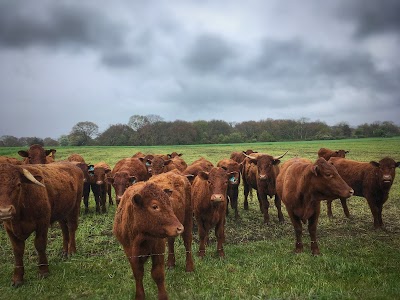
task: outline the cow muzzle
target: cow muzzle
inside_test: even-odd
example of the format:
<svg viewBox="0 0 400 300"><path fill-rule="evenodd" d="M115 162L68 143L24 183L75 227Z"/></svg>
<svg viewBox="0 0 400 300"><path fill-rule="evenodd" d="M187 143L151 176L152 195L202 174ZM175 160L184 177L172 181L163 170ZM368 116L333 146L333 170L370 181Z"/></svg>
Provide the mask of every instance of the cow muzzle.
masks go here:
<svg viewBox="0 0 400 300"><path fill-rule="evenodd" d="M103 181L96 181L97 186L98 185L102 185L103 183Z"/></svg>
<svg viewBox="0 0 400 300"><path fill-rule="evenodd" d="M383 183L387 184L391 184L392 182L392 176L390 175L384 175L382 179L383 181Z"/></svg>
<svg viewBox="0 0 400 300"><path fill-rule="evenodd" d="M5 221L13 219L13 217L16 213L15 207L12 205L11 205L7 207L1 207L0 210L0 219L1 221Z"/></svg>
<svg viewBox="0 0 400 300"><path fill-rule="evenodd" d="M224 195L222 194L213 194L211 197L211 202L216 203L223 202L224 200Z"/></svg>
<svg viewBox="0 0 400 300"><path fill-rule="evenodd" d="M264 175L260 174L259 176L259 180L265 181L265 179L266 181L268 177L266 176L268 175Z"/></svg>

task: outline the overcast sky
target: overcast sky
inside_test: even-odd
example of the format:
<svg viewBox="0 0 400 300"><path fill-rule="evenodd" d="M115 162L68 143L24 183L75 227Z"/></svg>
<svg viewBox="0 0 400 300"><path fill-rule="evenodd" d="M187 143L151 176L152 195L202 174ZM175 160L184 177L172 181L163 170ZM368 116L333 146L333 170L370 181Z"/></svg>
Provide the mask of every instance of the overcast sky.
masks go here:
<svg viewBox="0 0 400 300"><path fill-rule="evenodd" d="M228 122L257 121L268 118L298 120L305 117L311 121L320 120L331 126L343 121L352 126L379 121L391 121L400 126L400 0L345 0L323 1L316 0L204 1L162 1L38 0L32 1L0 0L0 135L12 135L18 137L57 137L69 133L75 124L82 121L97 123L101 132L114 124L128 124L129 116L155 114L167 121L223 120Z"/></svg>

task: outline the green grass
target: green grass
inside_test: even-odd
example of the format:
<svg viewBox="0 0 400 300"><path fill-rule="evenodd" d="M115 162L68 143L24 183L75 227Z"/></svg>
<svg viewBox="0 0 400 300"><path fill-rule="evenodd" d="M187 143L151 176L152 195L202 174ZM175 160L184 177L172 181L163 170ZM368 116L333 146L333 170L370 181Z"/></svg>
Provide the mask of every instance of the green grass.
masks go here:
<svg viewBox="0 0 400 300"><path fill-rule="evenodd" d="M243 194L241 190L239 201L240 220L235 222L231 209L226 224L225 260L220 260L215 253L216 243L213 232L205 259L201 260L195 255L198 248L198 236L194 234L193 247L196 271L189 273L184 272L185 258L182 239L176 241L177 267L173 270L166 270L167 291L171 299L397 299L400 294L400 217L400 175L397 169L397 175L388 200L383 209L383 218L386 230L374 230L370 211L364 198L354 197L348 201L352 219L345 218L339 201L333 201L334 220L329 220L326 213L326 204L322 203L318 231L321 256L313 257L309 249L310 243L306 227L303 231L305 248L303 253L295 255L293 228L283 207L286 223L281 226L278 222L276 209L270 200L271 225L263 225L256 197L250 201L249 211L243 211ZM135 290L132 272L122 249L112 234L112 226L115 207L111 207L106 215L94 214L94 202L92 197L90 203L91 212L87 215L81 214L77 237L78 254L66 260L61 257L61 231L55 223L49 232L48 254L51 275L44 280L37 277L37 257L33 245L33 235L27 240L25 255L25 284L17 289L10 287L13 264L13 256L10 243L4 229L0 227L0 299L133 299ZM384 139L367 139L327 141L214 145L148 147L99 147L57 148L57 160L64 159L71 153L80 153L89 162L105 161L112 166L120 159L141 151L145 153L169 153L173 151L182 152L185 160L189 163L202 156L215 163L220 159L228 157L232 151L251 149L276 155L290 151L282 160L297 156L315 159L319 147L350 150L347 158L363 161L378 160L387 155L400 162L400 138ZM145 268L144 282L147 299L157 299L156 286L150 276L150 262ZM0 148L0 155L18 157L17 148Z"/></svg>

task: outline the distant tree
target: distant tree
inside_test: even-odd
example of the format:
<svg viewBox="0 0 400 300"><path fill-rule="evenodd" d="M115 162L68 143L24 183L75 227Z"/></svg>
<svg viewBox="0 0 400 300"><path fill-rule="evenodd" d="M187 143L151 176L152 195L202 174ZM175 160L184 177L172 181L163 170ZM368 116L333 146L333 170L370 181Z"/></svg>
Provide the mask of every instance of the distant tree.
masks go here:
<svg viewBox="0 0 400 300"><path fill-rule="evenodd" d="M63 135L59 137L58 142L60 146L64 147L69 145L69 139L67 135Z"/></svg>
<svg viewBox="0 0 400 300"><path fill-rule="evenodd" d="M44 146L59 146L59 142L58 141L53 139L49 137L46 138L42 141L44 142Z"/></svg>
<svg viewBox="0 0 400 300"><path fill-rule="evenodd" d="M166 134L169 138L167 142L169 144L176 145L180 145L195 144L197 139L197 133L196 128L192 125L194 124L184 121L177 120L175 121L170 123L166 132Z"/></svg>
<svg viewBox="0 0 400 300"><path fill-rule="evenodd" d="M30 146L36 144L43 146L44 146L44 140L40 138L36 137L28 137L27 139L26 137L27 145Z"/></svg>
<svg viewBox="0 0 400 300"><path fill-rule="evenodd" d="M349 138L352 136L352 132L353 133L351 128L347 122L341 122L331 127L332 133L332 135L336 138Z"/></svg>
<svg viewBox="0 0 400 300"><path fill-rule="evenodd" d="M89 145L93 144L93 139L98 135L98 131L99 129L98 125L92 122L86 121L84 122L80 122L75 125L73 127L71 132L68 137L70 142L70 145L75 146L80 146Z"/></svg>
<svg viewBox="0 0 400 300"><path fill-rule="evenodd" d="M7 135L5 135L0 138L1 144L2 146L7 147L19 147L24 146L19 140L19 139L13 136Z"/></svg>
<svg viewBox="0 0 400 300"><path fill-rule="evenodd" d="M107 129L102 133L98 136L97 141L99 145L108 146L125 146L130 144L130 140L131 140L134 133L133 129L127 125L121 124L117 124L115 125L110 125L108 129Z"/></svg>
<svg viewBox="0 0 400 300"><path fill-rule="evenodd" d="M130 127L134 130L136 131L143 127L147 125L154 124L154 123L163 121L163 118L157 115L151 114L145 116L141 115L133 115L129 118L128 125Z"/></svg>

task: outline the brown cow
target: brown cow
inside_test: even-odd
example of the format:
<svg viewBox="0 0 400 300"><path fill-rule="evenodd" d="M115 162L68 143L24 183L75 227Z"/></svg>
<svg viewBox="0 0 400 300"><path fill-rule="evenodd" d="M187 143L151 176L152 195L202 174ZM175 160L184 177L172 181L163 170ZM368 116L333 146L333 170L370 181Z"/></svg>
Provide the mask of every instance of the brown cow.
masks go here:
<svg viewBox="0 0 400 300"><path fill-rule="evenodd" d="M48 227L54 222L58 221L62 230L63 240L63 255L76 253L75 234L78 224L78 220L83 184L83 175L80 169L69 163L55 163L44 165L30 165L18 166L7 164L0 164L0 219L3 223L11 242L15 259L15 265L12 280L13 287L23 284L24 269L23 258L25 246L25 240L35 231L34 245L38 253L39 276L46 277L49 273L48 262L46 252Z"/></svg>
<svg viewBox="0 0 400 300"><path fill-rule="evenodd" d="M239 218L238 207L238 191L240 183L240 175L242 171L243 164L237 162L231 159L222 159L217 163L217 167L221 167L228 171L228 172L234 174L229 179L228 183L227 196L227 208L226 212L228 216L228 207L230 202L232 208L235 212L235 218L237 219Z"/></svg>
<svg viewBox="0 0 400 300"><path fill-rule="evenodd" d="M15 158L11 157L4 156L0 156L0 164L5 163L9 163L15 165L22 165L23 163L23 162Z"/></svg>
<svg viewBox="0 0 400 300"><path fill-rule="evenodd" d="M246 158L245 154L248 155L252 154L253 153L257 153L257 152L250 149L248 149L248 150L240 152L232 152L230 158L231 159L239 163L242 163L245 158Z"/></svg>
<svg viewBox="0 0 400 300"><path fill-rule="evenodd" d="M194 180L194 179L200 171L209 172L214 166L211 162L202 157L201 157L190 164L182 173L183 174L191 177L188 177L188 178L192 184Z"/></svg>
<svg viewBox="0 0 400 300"><path fill-rule="evenodd" d="M109 205L113 205L113 201L111 195L111 186L108 182L107 177L111 170L110 166L104 162L99 162L94 165L89 171L89 175L92 177L90 182L92 191L94 195L96 206L96 212L100 212L100 208L103 213L107 212L106 211L106 197L108 193Z"/></svg>
<svg viewBox="0 0 400 300"><path fill-rule="evenodd" d="M249 193L252 188L257 190L257 196L259 203L261 213L264 215L264 223L269 223L269 204L267 196L271 197L275 196L275 205L277 209L279 222L283 224L284 218L281 209L281 202L279 196L276 195L276 178L279 173L279 166L280 160L288 151L284 154L276 157L262 153L254 153L250 155L244 155L247 157L243 162L243 178L244 194L245 198L244 203L244 209L248 211L248 197Z"/></svg>
<svg viewBox="0 0 400 300"><path fill-rule="evenodd" d="M24 160L24 164L45 164L54 162L54 158L53 157L55 154L56 150L54 149L45 150L42 146L38 144L33 144L35 145L31 145L28 151L22 150L18 151L19 155L25 158Z"/></svg>
<svg viewBox="0 0 400 300"><path fill-rule="evenodd" d="M395 168L400 166L400 162L395 162L392 158L386 157L377 162L373 161L369 162L360 162L343 158L338 158L334 157L329 160L336 168L342 177L354 190L354 195L366 198L367 201L374 219L374 227L379 228L383 227L382 214L383 204L387 201L391 187L395 178ZM346 201L346 198L340 198L346 217L350 216ZM329 199L327 203L328 207L328 216L332 217L332 210L331 205L332 199Z"/></svg>
<svg viewBox="0 0 400 300"><path fill-rule="evenodd" d="M350 152L345 150L340 150L334 151L327 148L320 148L318 152L318 157L322 157L326 159L327 161L332 157L338 157L345 158L345 155Z"/></svg>
<svg viewBox="0 0 400 300"><path fill-rule="evenodd" d="M198 229L200 243L198 255L202 258L205 256L205 246L208 241L209 231L214 227L217 240L217 252L220 257L224 257L225 255L223 247L225 236L226 205L226 196L229 178L231 178L233 174L229 173L223 168L213 167L209 173L201 171L196 176L192 185L192 199L194 207L194 214Z"/></svg>
<svg viewBox="0 0 400 300"><path fill-rule="evenodd" d="M169 199L170 199L174 212L178 219L183 225L185 229L182 235L186 252L186 271L191 273L194 269L194 265L192 255L192 239L193 217L193 213L191 197L191 185L188 179L177 171L173 170L168 172L153 176L147 181L150 183L154 183L161 189L170 191ZM168 239L168 259L167 266L172 269L175 265L174 242L176 238L172 237Z"/></svg>
<svg viewBox="0 0 400 300"><path fill-rule="evenodd" d="M306 159L294 158L284 163L277 178L276 189L279 196L286 207L289 216L294 227L296 239L295 252L297 253L302 252L303 248L302 237L302 226L301 222L306 223L308 220L308 228L311 240L311 250L313 255L319 255L320 251L318 246L316 234L317 225L320 212L320 201L338 196L346 198L350 197L354 192L341 177L334 166L326 161L324 158L320 158L314 163Z"/></svg>
<svg viewBox="0 0 400 300"><path fill-rule="evenodd" d="M156 155L148 155L142 159L145 163L148 170L149 174L154 175L155 175L167 172L176 169L180 171L184 171L186 169L187 165L185 161L181 158L179 156L175 156L175 157L170 159L166 159L166 160L160 156Z"/></svg>
<svg viewBox="0 0 400 300"><path fill-rule="evenodd" d="M149 176L148 172L145 166L140 159L136 158L125 158L117 162L112 171L110 177L107 177L108 182L111 183L114 188L116 197L116 204L118 205L123 194L126 189L135 182L148 180Z"/></svg>
<svg viewBox="0 0 400 300"><path fill-rule="evenodd" d="M113 233L121 244L128 259L135 279L136 287L135 299L145 299L145 294L143 285L144 265L147 259L151 256L152 262L151 276L157 285L159 299L168 299L165 284L164 260L165 244L165 238L170 237L176 237L184 231L184 228L175 215L169 198L166 192L153 183L143 182L138 182L127 189L122 197L114 218Z"/></svg>
<svg viewBox="0 0 400 300"><path fill-rule="evenodd" d="M72 161L81 162L85 163L85 161L83 157L79 154L75 153L71 154L70 154L67 159L67 161L71 161L72 163Z"/></svg>

